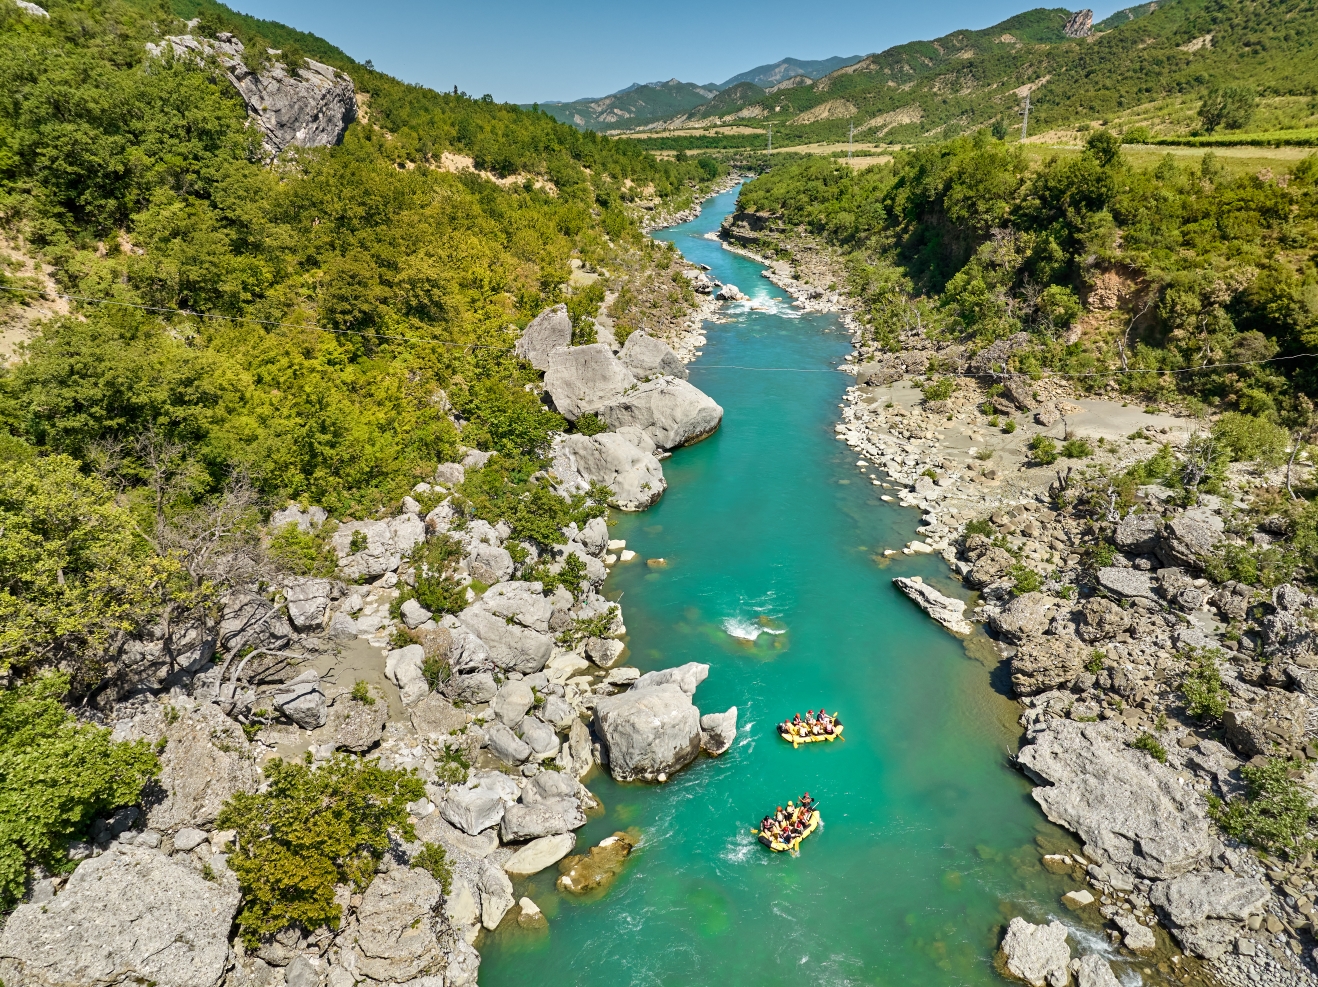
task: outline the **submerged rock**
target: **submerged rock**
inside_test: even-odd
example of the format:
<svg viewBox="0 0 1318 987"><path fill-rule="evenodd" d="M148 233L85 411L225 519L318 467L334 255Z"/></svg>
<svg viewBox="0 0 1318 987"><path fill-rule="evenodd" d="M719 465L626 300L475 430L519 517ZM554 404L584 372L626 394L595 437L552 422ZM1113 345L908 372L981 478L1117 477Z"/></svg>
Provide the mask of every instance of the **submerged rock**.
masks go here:
<svg viewBox="0 0 1318 987"><path fill-rule="evenodd" d="M973 628L964 616L965 602L945 596L926 584L918 577L898 577L893 580L894 584L932 618L955 633L962 634L970 634Z"/></svg>
<svg viewBox="0 0 1318 987"><path fill-rule="evenodd" d="M603 887L610 883L622 870L628 857L638 842L634 835L622 832L616 832L590 849L588 854L567 857L560 862L559 867L561 873L556 886L561 890L577 894L585 894Z"/></svg>
<svg viewBox="0 0 1318 987"><path fill-rule="evenodd" d="M1075 965L1077 976L1078 987L1121 987L1120 982L1112 971L1109 962L1100 955L1091 953L1081 958Z"/></svg>

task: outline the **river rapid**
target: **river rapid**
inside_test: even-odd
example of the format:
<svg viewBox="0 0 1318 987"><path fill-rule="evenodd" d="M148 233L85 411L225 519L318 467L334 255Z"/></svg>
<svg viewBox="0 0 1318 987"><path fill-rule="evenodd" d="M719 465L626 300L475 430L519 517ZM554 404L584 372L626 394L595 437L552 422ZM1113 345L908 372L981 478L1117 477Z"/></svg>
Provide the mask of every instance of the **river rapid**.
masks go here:
<svg viewBox="0 0 1318 987"><path fill-rule="evenodd" d="M694 700L704 713L739 707L739 736L732 749L716 760L703 757L664 785L618 784L597 772L585 780L607 809L579 833L579 851L617 830L636 827L643 838L622 876L599 897L580 899L554 890L554 867L515 888L539 903L550 930L531 934L509 922L481 942L484 987L663 985L895 984L948 985L1002 984L992 960L1003 927L1012 916L1063 918L1092 949L1103 944L1070 920L1058 897L1073 885L1042 870L1040 854L1077 846L1068 835L1046 822L1029 796L1029 784L1007 764L1020 733L1004 681L896 591L893 576L919 575L952 593L942 560L919 556L883 561L882 550L911 540L918 516L878 500L881 491L855 469L855 456L833 433L840 401L853 378L836 370L852 344L838 316L803 314L750 261L705 238L735 206L735 190L709 201L699 219L655 234L754 299L724 306L725 321L709 326L704 354L690 366L691 381L725 407L723 426L713 437L664 461L669 490L652 510L619 517L611 537L624 538L640 558L616 566L605 587L622 604L629 633L627 663L646 671L697 660L711 667ZM804 842L798 857L770 853L750 835L760 816L806 790L820 801L824 827ZM794 749L776 736L774 722L821 705L842 712L846 741Z"/></svg>

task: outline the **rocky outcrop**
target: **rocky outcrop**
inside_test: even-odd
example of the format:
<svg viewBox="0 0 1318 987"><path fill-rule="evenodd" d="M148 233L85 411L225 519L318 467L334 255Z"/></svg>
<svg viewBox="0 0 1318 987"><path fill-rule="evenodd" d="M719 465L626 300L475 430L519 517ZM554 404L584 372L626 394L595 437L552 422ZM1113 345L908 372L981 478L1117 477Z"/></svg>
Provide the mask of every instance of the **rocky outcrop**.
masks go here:
<svg viewBox="0 0 1318 987"><path fill-rule="evenodd" d="M641 449L622 435L611 431L591 436L576 434L565 437L554 446L554 468L560 482L580 477L580 486L584 488L591 483L600 483L611 491L611 504L625 511L640 511L652 506L664 493L667 485L660 463L654 455Z"/></svg>
<svg viewBox="0 0 1318 987"><path fill-rule="evenodd" d="M575 421L583 414L598 412L608 404L621 396L625 390L637 384L635 378L604 343L558 348L549 353L549 364L544 380L545 391L550 397L556 410L570 421Z"/></svg>
<svg viewBox="0 0 1318 987"><path fill-rule="evenodd" d="M212 58L222 66L230 81L242 96L252 120L262 133L265 151L273 158L290 145L305 147L331 146L340 142L346 129L356 118L355 90L351 78L329 66L307 58L298 66L288 67L279 60L279 53L272 49L269 54L274 58L258 72L251 70L252 53L246 53L242 42L229 33L219 33L214 40L187 35L167 37L160 43L145 46L154 57L162 57L168 49L176 56L204 61Z"/></svg>
<svg viewBox="0 0 1318 987"><path fill-rule="evenodd" d="M340 569L347 580L372 579L398 569L404 557L426 538L426 526L415 513L407 513L388 520L353 522L340 527L330 539L330 544L338 557ZM354 539L359 547L357 551L353 551Z"/></svg>
<svg viewBox="0 0 1318 987"><path fill-rule="evenodd" d="M1017 696L1030 696L1069 685L1085 668L1091 649L1083 645L1077 638L1067 634L1035 636L1025 639L1010 660L1011 681Z"/></svg>
<svg viewBox="0 0 1318 987"><path fill-rule="evenodd" d="M1126 599L1144 599L1151 600L1155 599L1149 573L1127 568L1115 567L1104 567L1097 570L1096 577L1099 587L1115 597Z"/></svg>
<svg viewBox="0 0 1318 987"><path fill-rule="evenodd" d="M1146 554L1154 552L1158 544L1161 531L1161 520L1156 514L1131 514L1121 519L1115 528L1114 539L1118 548L1132 554Z"/></svg>
<svg viewBox="0 0 1318 987"><path fill-rule="evenodd" d="M1085 9L1072 13L1063 27L1063 33L1066 37L1076 39L1088 37L1093 33L1093 15L1091 10Z"/></svg>
<svg viewBox="0 0 1318 987"><path fill-rule="evenodd" d="M1152 880L1172 879L1196 868L1209 859L1217 843L1210 833L1202 799L1194 789L1184 785L1173 770L1128 747L1123 728L1110 722L1084 723L1067 720L1048 720L1028 732L1029 743L1017 754L1017 761L1040 785L1031 793L1050 820L1077 833L1083 841L1086 857Z"/></svg>
<svg viewBox="0 0 1318 987"><path fill-rule="evenodd" d="M1168 924L1173 934L1186 950L1208 959L1217 959L1223 954L1250 916L1263 914L1270 897L1269 888L1256 878L1207 870L1187 874L1154 885L1149 897Z"/></svg>
<svg viewBox="0 0 1318 987"><path fill-rule="evenodd" d="M573 326L565 304L559 304L541 312L526 326L514 347L515 354L529 363L537 370L548 371L550 354L555 348L570 346Z"/></svg>
<svg viewBox="0 0 1318 987"><path fill-rule="evenodd" d="M956 634L970 634L973 626L964 618L965 602L945 596L925 583L921 577L894 577L894 584L932 618Z"/></svg>
<svg viewBox="0 0 1318 987"><path fill-rule="evenodd" d="M216 987L223 979L229 952L229 931L239 903L238 883L226 872L219 881L207 881L194 869L151 848L117 843L100 856L81 862L61 893L51 901L20 905L10 916L0 936L0 981L25 987L102 987L113 984L139 983L170 987Z"/></svg>
<svg viewBox="0 0 1318 987"><path fill-rule="evenodd" d="M701 748L712 756L717 756L727 751L736 739L737 727L737 707L733 706L724 713L712 713L701 716L699 722L701 733Z"/></svg>
<svg viewBox="0 0 1318 987"><path fill-rule="evenodd" d="M154 743L163 736L165 743L160 755L161 772L155 784L156 794L146 798L147 822L152 829L167 833L186 827L208 826L214 822L225 802L235 794L255 792L260 777L249 744L240 726L223 714L218 706L207 702L192 707L183 701L172 705L156 704L130 721L118 723L113 736L118 740L145 739Z"/></svg>
<svg viewBox="0 0 1318 987"><path fill-rule="evenodd" d="M553 638L548 632L547 620L552 608L544 607L512 609L508 601L522 599L524 593L492 587L482 599L457 615L458 621L484 644L493 663L501 669L529 674L542 670L553 652ZM507 583L503 587L514 587L516 583Z"/></svg>
<svg viewBox="0 0 1318 987"><path fill-rule="evenodd" d="M1066 987L1069 981L1070 948L1067 943L1068 930L1061 922L1053 921L1045 926L1034 925L1019 917L1011 919L1001 947L1005 968L1010 975L1036 987Z"/></svg>
<svg viewBox="0 0 1318 987"><path fill-rule="evenodd" d="M689 374L686 366L667 344L641 331L635 331L629 335L619 355L620 360L638 380L646 380L658 376L670 376L686 380Z"/></svg>
<svg viewBox="0 0 1318 987"><path fill-rule="evenodd" d="M1217 544L1223 538L1224 524L1220 518L1211 513L1186 511L1165 524L1157 549L1157 555L1167 566L1199 570L1212 555Z"/></svg>
<svg viewBox="0 0 1318 987"><path fill-rule="evenodd" d="M1037 592L1027 592L1013 599L1003 609L990 616L990 626L1002 637L1015 644L1019 644L1029 637L1043 633L1049 626L1052 611L1057 601Z"/></svg>
<svg viewBox="0 0 1318 987"><path fill-rule="evenodd" d="M643 685L639 682L630 691L618 695L601 698L595 705L596 731L607 754L609 770L618 781L665 779L695 759L701 748L700 715L688 692L673 682Z"/></svg>
<svg viewBox="0 0 1318 987"><path fill-rule="evenodd" d="M575 845L576 835L571 832L538 838L530 842L513 854L504 865L505 871L515 877L526 877L538 873L555 864L569 853Z"/></svg>
<svg viewBox="0 0 1318 987"><path fill-rule="evenodd" d="M353 922L338 938L340 951L351 953L357 974L383 984L400 984L434 976L436 984L448 984L446 945L450 951L457 947L439 909L444 895L439 884L427 871L399 867L377 876L366 890Z"/></svg>
<svg viewBox="0 0 1318 987"><path fill-rule="evenodd" d="M318 673L313 670L299 675L286 684L271 700L273 707L298 726L308 730L317 729L326 723L328 713L327 704Z"/></svg>
<svg viewBox="0 0 1318 987"><path fill-rule="evenodd" d="M1234 707L1227 710L1222 719L1228 743L1246 758L1274 754L1278 747L1288 754L1303 746L1310 703L1303 695L1269 688L1251 707Z"/></svg>
<svg viewBox="0 0 1318 987"><path fill-rule="evenodd" d="M667 450L694 443L715 432L722 421L723 409L711 398L685 380L670 376L660 376L628 389L603 405L599 413L612 428L637 427L659 447Z"/></svg>

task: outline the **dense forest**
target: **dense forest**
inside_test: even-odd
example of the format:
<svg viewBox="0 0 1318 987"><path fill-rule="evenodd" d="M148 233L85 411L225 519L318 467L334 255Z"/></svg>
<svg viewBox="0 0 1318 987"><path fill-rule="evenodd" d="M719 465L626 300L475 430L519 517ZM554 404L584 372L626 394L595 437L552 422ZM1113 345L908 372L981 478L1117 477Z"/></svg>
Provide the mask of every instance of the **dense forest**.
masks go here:
<svg viewBox="0 0 1318 987"><path fill-rule="evenodd" d="M1054 155L1033 168L1019 149L982 133L899 155L895 162L858 171L826 160L810 159L774 169L743 188L740 208L779 215L784 226L805 228L845 251L854 287L865 303L864 317L879 341L895 347L900 331L919 323L930 337L964 344L968 354L1011 338L1010 366L1017 371L1092 374L1075 378L1082 389L1116 389L1149 402L1200 403L1213 410L1233 410L1281 423L1307 422L1317 381L1312 353L1318 349L1318 276L1312 247L1318 240L1318 157L1298 161L1289 173L1230 174L1209 151L1196 164L1178 164L1169 156L1152 168L1131 167L1113 134L1096 132L1081 155Z"/></svg>

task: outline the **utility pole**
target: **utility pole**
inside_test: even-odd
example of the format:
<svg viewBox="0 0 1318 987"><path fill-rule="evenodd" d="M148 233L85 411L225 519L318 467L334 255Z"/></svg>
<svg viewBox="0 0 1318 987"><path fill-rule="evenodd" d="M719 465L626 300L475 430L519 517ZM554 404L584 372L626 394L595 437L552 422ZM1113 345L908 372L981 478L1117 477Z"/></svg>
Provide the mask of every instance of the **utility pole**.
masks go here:
<svg viewBox="0 0 1318 987"><path fill-rule="evenodd" d="M1022 142L1027 137L1029 112L1030 108L1030 91L1028 88L1025 97L1025 104L1023 112L1023 119L1021 135Z"/></svg>

